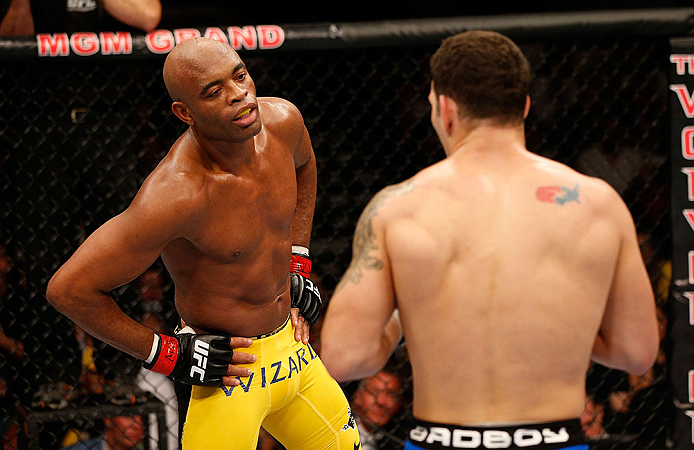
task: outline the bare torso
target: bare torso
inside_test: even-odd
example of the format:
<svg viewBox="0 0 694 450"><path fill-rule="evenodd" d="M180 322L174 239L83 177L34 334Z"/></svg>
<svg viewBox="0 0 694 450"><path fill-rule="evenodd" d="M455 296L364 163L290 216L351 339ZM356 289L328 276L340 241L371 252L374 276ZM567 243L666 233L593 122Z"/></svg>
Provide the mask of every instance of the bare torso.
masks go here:
<svg viewBox="0 0 694 450"><path fill-rule="evenodd" d="M457 424L546 421L579 417L585 404L585 374L589 365L593 343L601 322L620 245L620 231L605 217L607 188L603 183L519 148L494 154L479 153L454 155L415 176L413 189L396 202L386 230L386 242L403 327L414 372L414 415L423 420ZM550 187L551 197L568 201L556 203L538 200L549 191L537 192L541 187ZM577 188L578 197L553 187Z"/></svg>
<svg viewBox="0 0 694 450"><path fill-rule="evenodd" d="M191 183L199 194L195 196L197 213L193 232L168 244L161 256L175 284L176 307L183 320L197 330L221 332L236 336L254 336L273 330L285 321L289 313L288 270L291 251L290 226L296 208L297 192L293 146L297 139L287 139L281 123L283 119L270 99L260 99L259 105L265 128L254 138L255 152L232 172L221 170L207 163L201 156L196 142L189 130L175 143L170 152L155 171L156 176L175 176L182 173L187 175L178 177L185 183Z"/></svg>

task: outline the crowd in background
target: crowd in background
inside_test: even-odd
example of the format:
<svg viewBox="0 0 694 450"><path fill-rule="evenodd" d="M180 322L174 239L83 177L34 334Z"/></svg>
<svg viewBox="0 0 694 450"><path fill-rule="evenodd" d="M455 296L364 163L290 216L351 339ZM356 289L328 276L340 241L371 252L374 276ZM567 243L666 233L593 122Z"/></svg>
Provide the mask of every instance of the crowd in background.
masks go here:
<svg viewBox="0 0 694 450"><path fill-rule="evenodd" d="M87 335L79 328L58 320L42 320L54 314L44 300L30 293L25 282L32 268L24 264L23 245L8 236L0 236L0 429L3 449L18 449L26 434L24 418L33 411L59 410L76 405L80 406L145 402L155 397L165 404L168 430L168 449L177 449L178 415L170 380L142 369L138 362ZM672 268L669 259L668 226L668 180L663 170L653 172L652 159L635 162L631 148L636 144L615 131L620 127L615 124L612 148L594 148L585 151L573 165L584 171L606 179L621 192L640 226L640 241L656 294L661 329L662 351L655 366L643 377L633 377L595 365L589 371L585 411L582 420L586 435L613 448L617 444L609 438L616 435L655 436L665 443L666 431L654 416L667 413L669 407L666 352L667 305ZM283 9L258 14L229 10L219 13L223 2L214 0L205 6L155 0L139 3L148 10L135 13L118 8L118 0L70 2L31 2L27 0L4 0L0 5L0 36L29 36L37 32L86 31L121 28L148 31L160 26L170 28L187 25L186 20L194 20L193 26L247 23L301 21L356 20L404 18L402 9L372 11L372 17L340 9L331 14L317 10L292 14ZM406 345L396 351L386 369L365 380L343 386L348 395L362 432L362 444L365 449L401 449L411 415L411 380ZM143 417L108 417L96 423L78 421L47 427L42 434L42 449L63 448L80 449L106 442L109 448L155 448L157 432L154 418L147 420L151 428L145 431ZM159 263L147 271L130 287L121 292L134 317L157 332L171 333L178 319L174 311L172 283ZM482 5L473 11L462 10L458 2L443 2L438 7L425 10L412 9L411 17L474 13L490 13ZM282 447L266 434L258 447L268 450ZM311 343L320 352L320 323L312 330ZM30 361L60 360L60 366L33 365ZM689 6L673 0L668 4L653 5L646 2L630 6ZM60 345L45 341L45 336L63 335ZM185 11L198 11L197 19L185 18ZM327 304L331 285L321 287ZM517 6L504 12L524 12ZM592 7L582 1L582 9ZM146 435L152 442L143 444Z"/></svg>

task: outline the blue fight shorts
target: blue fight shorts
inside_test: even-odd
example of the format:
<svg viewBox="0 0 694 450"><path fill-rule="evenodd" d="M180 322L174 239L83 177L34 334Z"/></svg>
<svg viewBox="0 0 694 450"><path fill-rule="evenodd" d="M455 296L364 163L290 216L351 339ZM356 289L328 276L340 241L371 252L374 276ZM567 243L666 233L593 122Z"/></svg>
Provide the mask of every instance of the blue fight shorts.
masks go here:
<svg viewBox="0 0 694 450"><path fill-rule="evenodd" d="M579 419L565 421L507 426L471 427L439 424L416 419L405 446L405 450L435 450L460 448L469 449L500 449L523 450L553 450L557 449L572 450L588 450L589 447L583 433Z"/></svg>

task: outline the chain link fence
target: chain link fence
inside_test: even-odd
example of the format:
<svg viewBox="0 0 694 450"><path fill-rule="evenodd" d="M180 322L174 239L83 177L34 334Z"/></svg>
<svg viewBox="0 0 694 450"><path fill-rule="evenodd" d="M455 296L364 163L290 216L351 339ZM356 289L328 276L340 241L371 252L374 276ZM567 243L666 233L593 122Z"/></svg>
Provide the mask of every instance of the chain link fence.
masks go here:
<svg viewBox="0 0 694 450"><path fill-rule="evenodd" d="M44 296L47 280L89 234L128 205L145 178L185 128L172 114L162 79L163 57L139 61L83 58L79 60L5 60L0 69L0 247L2 254L0 381L0 421L4 448L29 445L48 450L109 431L110 421L97 420L92 408L127 408L103 412L102 416L134 414L129 408L150 402L146 390L166 399L166 380L148 380L135 360L89 338L47 303ZM422 45L406 48L376 48L294 52L242 53L260 96L279 96L294 102L302 112L316 153L318 169L318 193L311 248L314 259L314 272L326 300L349 263L354 225L367 202L380 188L401 181L445 156L429 122L428 59L437 46ZM532 106L527 123L528 149L610 182L626 200L634 216L665 327L670 267L669 152L667 117L668 40L664 38L605 37L564 41L561 36L546 36L539 40L518 40L533 67ZM586 432L600 449L661 449L665 447L671 403L666 375L667 361L664 353L652 370L639 379L596 365L589 369L584 419ZM343 386L362 426L364 449L402 449L411 415L411 376L404 347L396 352L384 373L375 378ZM170 333L177 319L173 303L173 286L160 261L141 278L112 294L123 310L135 318ZM77 405L87 414L60 415ZM169 424L164 431L175 438L178 430ZM311 338L319 346L318 328ZM155 417L142 415L151 424Z"/></svg>

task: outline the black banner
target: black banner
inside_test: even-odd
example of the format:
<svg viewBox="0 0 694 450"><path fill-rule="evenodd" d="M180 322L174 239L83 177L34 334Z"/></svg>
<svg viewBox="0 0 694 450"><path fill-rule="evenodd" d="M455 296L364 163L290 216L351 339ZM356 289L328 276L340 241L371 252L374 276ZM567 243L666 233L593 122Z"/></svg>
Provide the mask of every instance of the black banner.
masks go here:
<svg viewBox="0 0 694 450"><path fill-rule="evenodd" d="M669 317L671 343L671 378L675 411L673 439L673 449L681 450L694 448L694 38L671 39L670 70L670 104L672 172L671 177L671 203L673 234L673 272L672 303Z"/></svg>
<svg viewBox="0 0 694 450"><path fill-rule="evenodd" d="M477 17L455 17L356 23L327 23L280 25L247 25L198 28L160 29L145 34L115 31L40 34L34 37L20 38L0 38L0 60L23 58L108 57L141 58L167 54L176 44L192 37L209 37L229 44L238 51L286 50L291 51L345 48L394 47L425 45L437 45L445 37L471 29L484 29L495 30L515 39L533 38L561 35L568 38L592 37L598 35L678 36L694 34L694 7L641 10L551 13Z"/></svg>

